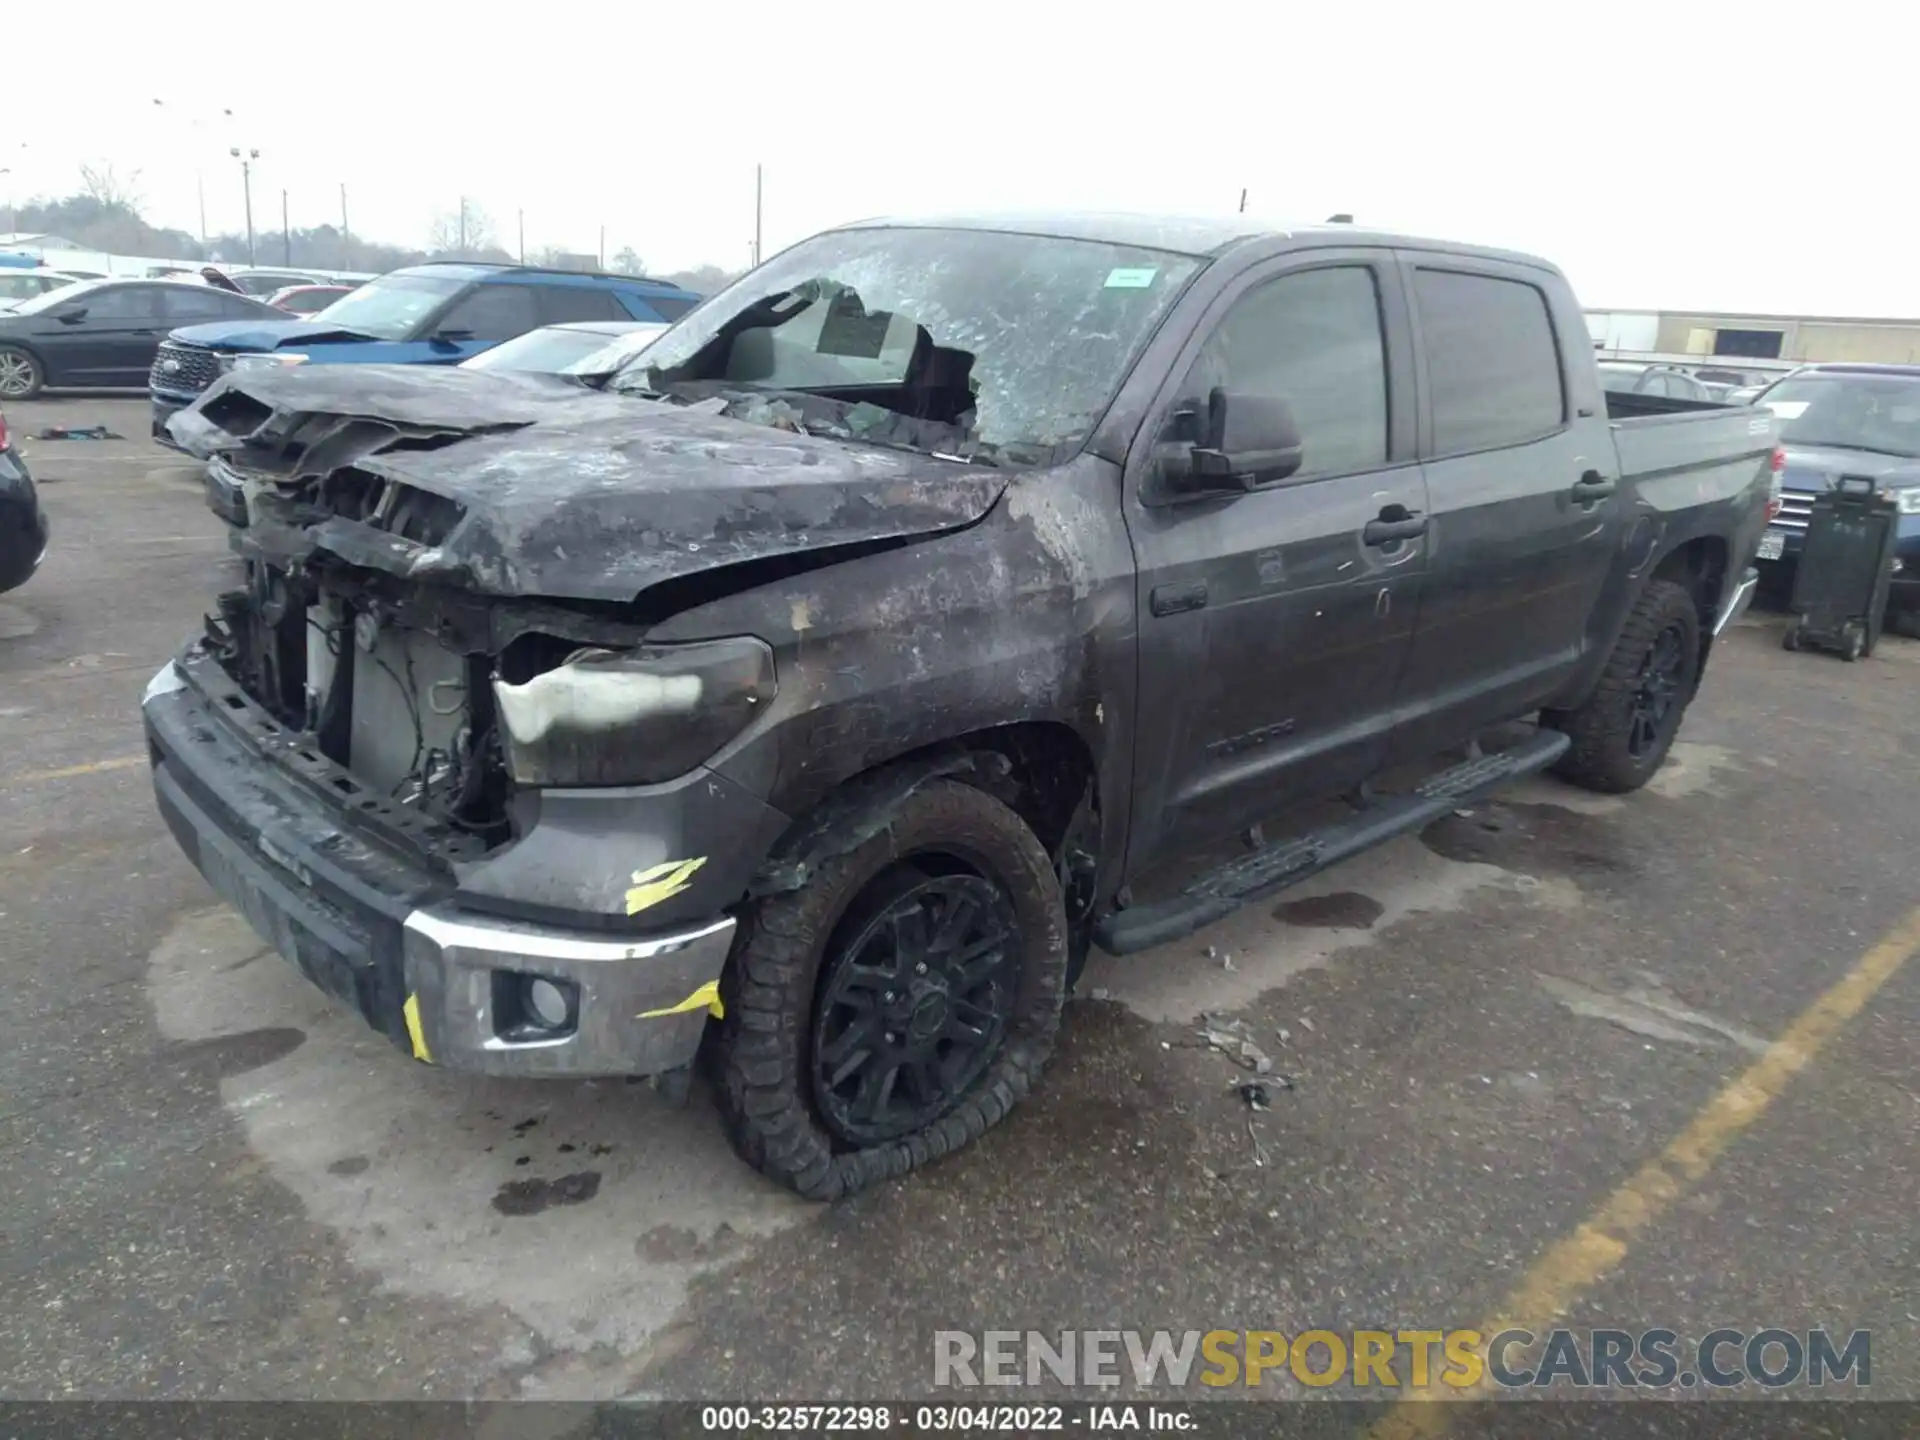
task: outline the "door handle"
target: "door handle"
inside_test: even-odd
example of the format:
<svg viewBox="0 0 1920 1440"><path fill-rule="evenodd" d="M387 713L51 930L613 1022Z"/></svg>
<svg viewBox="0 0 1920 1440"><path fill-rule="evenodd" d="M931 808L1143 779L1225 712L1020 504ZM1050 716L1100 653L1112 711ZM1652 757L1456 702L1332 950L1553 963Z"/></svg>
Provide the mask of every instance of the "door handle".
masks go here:
<svg viewBox="0 0 1920 1440"><path fill-rule="evenodd" d="M1590 504L1612 496L1616 490L1616 482L1603 476L1596 470L1588 470L1574 485L1571 492L1573 500L1580 504Z"/></svg>
<svg viewBox="0 0 1920 1440"><path fill-rule="evenodd" d="M1368 522L1362 532L1364 543L1374 547L1384 547L1417 538L1427 532L1428 519L1423 513L1410 511L1400 505L1390 505L1382 508L1378 518Z"/></svg>

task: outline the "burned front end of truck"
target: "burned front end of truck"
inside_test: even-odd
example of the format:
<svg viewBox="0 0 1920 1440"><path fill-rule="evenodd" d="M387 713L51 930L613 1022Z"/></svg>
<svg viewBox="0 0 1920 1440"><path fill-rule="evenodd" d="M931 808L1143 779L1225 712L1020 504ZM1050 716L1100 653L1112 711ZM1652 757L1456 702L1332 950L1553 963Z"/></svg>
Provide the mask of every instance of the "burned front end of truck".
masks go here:
<svg viewBox="0 0 1920 1440"><path fill-rule="evenodd" d="M356 375L240 379L174 423L181 442L208 459L209 502L230 524L243 582L219 597L200 634L152 681L144 706L159 805L178 840L215 889L309 977L419 1059L499 1074L651 1074L685 1067L698 1045L736 927L727 911L789 818L708 763L770 712L779 690L773 649L751 633L650 645L648 629L701 594L975 516L993 497L977 484L916 487L913 455L847 458L805 437L698 411L533 379L359 368Z"/></svg>

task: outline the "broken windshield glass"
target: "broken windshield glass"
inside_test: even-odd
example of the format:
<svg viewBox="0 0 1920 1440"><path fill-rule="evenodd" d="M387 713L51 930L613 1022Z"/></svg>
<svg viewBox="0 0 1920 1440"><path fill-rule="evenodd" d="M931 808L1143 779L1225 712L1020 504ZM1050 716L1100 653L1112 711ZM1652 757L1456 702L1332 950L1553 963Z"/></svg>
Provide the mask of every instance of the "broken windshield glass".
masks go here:
<svg viewBox="0 0 1920 1440"><path fill-rule="evenodd" d="M717 385L733 391L786 391L837 401L843 416L880 410L917 424L845 426L889 441L962 453L1048 454L1080 443L1096 423L1169 303L1202 262L1190 256L1082 240L976 230L890 227L852 229L819 235L775 257L666 334L611 383L615 389L711 400Z"/></svg>

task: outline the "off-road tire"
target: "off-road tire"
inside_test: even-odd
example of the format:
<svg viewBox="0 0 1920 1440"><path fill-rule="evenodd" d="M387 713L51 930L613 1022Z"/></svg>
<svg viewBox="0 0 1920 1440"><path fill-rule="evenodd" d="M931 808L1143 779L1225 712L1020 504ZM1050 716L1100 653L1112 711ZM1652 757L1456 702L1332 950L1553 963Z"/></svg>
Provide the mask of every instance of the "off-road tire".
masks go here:
<svg viewBox="0 0 1920 1440"><path fill-rule="evenodd" d="M1700 660L1700 619L1692 596L1680 585L1655 579L1647 584L1635 602L1599 680L1586 702L1576 709L1546 713L1544 721L1570 736L1571 746L1554 768L1560 777L1589 790L1614 795L1641 788L1664 762L1698 680ZM1630 753L1629 736L1643 669L1659 636L1674 624L1680 627L1685 658L1677 705L1655 747L1639 757Z"/></svg>
<svg viewBox="0 0 1920 1440"><path fill-rule="evenodd" d="M954 780L935 780L915 790L871 837L850 851L819 863L802 889L759 899L746 912L721 984L724 1017L717 1026L713 1055L718 1102L731 1142L739 1155L762 1173L809 1199L832 1200L938 1159L978 1137L1004 1117L1037 1083L1058 1033L1065 994L1069 947L1061 893L1052 862L1037 837L1013 810L979 789ZM1013 908L1019 948L1014 996L1003 1042L981 1075L944 1114L919 1131L865 1148L850 1148L825 1129L813 1101L810 1050L820 972L836 927L869 883L903 858L949 846L967 852L985 876L1003 888Z"/></svg>
<svg viewBox="0 0 1920 1440"><path fill-rule="evenodd" d="M0 357L25 366L27 378L24 390L0 393L0 401L22 401L34 399L44 387L46 379L45 367L36 355L20 347L9 345L0 345Z"/></svg>

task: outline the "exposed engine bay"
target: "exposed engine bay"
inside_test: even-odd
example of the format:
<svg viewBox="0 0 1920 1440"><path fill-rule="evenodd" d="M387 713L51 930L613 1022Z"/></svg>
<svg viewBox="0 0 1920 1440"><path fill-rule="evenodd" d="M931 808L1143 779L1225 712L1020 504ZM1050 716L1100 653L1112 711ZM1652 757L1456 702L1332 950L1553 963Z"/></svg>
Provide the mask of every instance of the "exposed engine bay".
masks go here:
<svg viewBox="0 0 1920 1440"><path fill-rule="evenodd" d="M489 845L507 838L507 775L498 748L489 688L494 658L465 652L434 631L411 627L375 596L336 589L311 570L289 571L250 561L248 588L220 595L218 614L208 617L207 647L245 691L286 728L312 737L312 746L389 804L430 816Z"/></svg>

